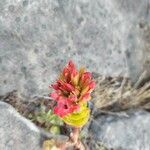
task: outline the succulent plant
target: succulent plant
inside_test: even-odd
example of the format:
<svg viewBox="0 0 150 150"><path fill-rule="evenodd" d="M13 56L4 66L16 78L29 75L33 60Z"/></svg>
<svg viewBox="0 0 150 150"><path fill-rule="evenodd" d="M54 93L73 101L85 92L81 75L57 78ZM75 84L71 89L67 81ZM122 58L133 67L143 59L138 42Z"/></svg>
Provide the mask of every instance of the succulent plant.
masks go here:
<svg viewBox="0 0 150 150"><path fill-rule="evenodd" d="M57 80L56 83L52 84L51 86L55 91L50 94L50 95L57 103L55 107L54 108L54 113L56 114L63 119L66 124L76 127L81 127L86 124L89 118L90 114L90 107L89 109L87 103L91 98L91 93L95 87L95 82L96 81L92 80L92 74L84 69L85 68L80 68L79 71L77 69L75 65L72 61L69 61L67 65L65 66Z"/></svg>

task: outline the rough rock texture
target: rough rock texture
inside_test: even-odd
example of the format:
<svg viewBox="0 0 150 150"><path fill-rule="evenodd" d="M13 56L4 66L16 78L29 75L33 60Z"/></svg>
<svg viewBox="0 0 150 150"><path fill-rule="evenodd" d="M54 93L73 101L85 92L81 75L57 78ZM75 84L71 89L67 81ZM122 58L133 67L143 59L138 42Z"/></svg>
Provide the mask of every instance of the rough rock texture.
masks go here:
<svg viewBox="0 0 150 150"><path fill-rule="evenodd" d="M31 150L39 150L43 149L41 147L42 143L40 143L41 141L41 136L39 131L38 128L29 121L24 118L17 113L11 106L5 103L1 102L0 103L0 143L0 149L3 150L26 150L27 148Z"/></svg>
<svg viewBox="0 0 150 150"><path fill-rule="evenodd" d="M90 132L93 136L93 138L94 142L99 141L100 141L105 144L108 148L112 148L116 150L149 150L150 148L150 141L149 143L150 137L150 113L145 111L127 111L128 117L123 116L111 115L98 115L92 123L91 126L91 132Z"/></svg>
<svg viewBox="0 0 150 150"><path fill-rule="evenodd" d="M27 97L38 95L48 94L48 86L53 80L60 69L70 57L78 64L87 66L89 70L102 74L110 75L114 76L120 74L127 76L131 76L134 81L144 69L149 70L150 48L149 49L150 37L149 35L150 29L149 25L150 15L149 7L150 8L149 0L113 0L109 1L99 0L78 0L74 1L64 0L0 0L0 64L0 95L13 90L18 90L21 95Z"/></svg>
<svg viewBox="0 0 150 150"><path fill-rule="evenodd" d="M3 102L0 102L0 150L28 150L26 149L33 150L42 150L42 146L44 139L51 138L55 139L58 141L66 141L67 139L67 137L66 136L58 135L55 136L42 130L37 127L32 123L28 120L23 117L11 106L10 105Z"/></svg>

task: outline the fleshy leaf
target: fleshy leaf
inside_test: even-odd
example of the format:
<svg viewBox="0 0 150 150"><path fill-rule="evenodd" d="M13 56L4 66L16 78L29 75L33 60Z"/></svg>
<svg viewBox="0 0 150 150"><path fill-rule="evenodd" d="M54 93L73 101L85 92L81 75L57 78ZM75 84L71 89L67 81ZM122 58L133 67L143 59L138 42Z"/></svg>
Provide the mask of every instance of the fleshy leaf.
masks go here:
<svg viewBox="0 0 150 150"><path fill-rule="evenodd" d="M91 98L91 93L95 87L95 81L92 80L92 73L89 72L84 69L86 68L80 68L78 71L75 65L72 61L69 61L60 74L59 78L55 81L57 82L51 85L53 86L51 86L54 90L50 96L56 101L56 104L53 110L53 112L57 115L68 124L73 126L80 127L82 126L88 121L90 113L90 108L87 107L87 103Z"/></svg>
<svg viewBox="0 0 150 150"><path fill-rule="evenodd" d="M90 113L90 109L85 105L83 105L82 104L81 109L79 112L75 112L68 115L64 117L63 118L64 122L72 126L79 127L80 127L84 126L87 122L89 118Z"/></svg>

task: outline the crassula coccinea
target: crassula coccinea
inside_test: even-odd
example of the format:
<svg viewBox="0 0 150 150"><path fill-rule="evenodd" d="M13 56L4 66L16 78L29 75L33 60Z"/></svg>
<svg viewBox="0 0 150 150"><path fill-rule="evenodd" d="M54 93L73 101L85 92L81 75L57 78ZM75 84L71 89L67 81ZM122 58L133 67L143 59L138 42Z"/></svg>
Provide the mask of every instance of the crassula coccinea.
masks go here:
<svg viewBox="0 0 150 150"><path fill-rule="evenodd" d="M87 122L89 118L90 110L87 105L87 103L91 98L91 93L95 87L95 82L96 81L92 80L92 75L91 73L86 71L84 68L80 68L79 71L77 69L75 65L72 61L69 61L67 65L65 66L56 82L50 86L55 90L50 95L57 103L53 110L55 114L56 114L63 119L65 123L75 127L81 127Z"/></svg>

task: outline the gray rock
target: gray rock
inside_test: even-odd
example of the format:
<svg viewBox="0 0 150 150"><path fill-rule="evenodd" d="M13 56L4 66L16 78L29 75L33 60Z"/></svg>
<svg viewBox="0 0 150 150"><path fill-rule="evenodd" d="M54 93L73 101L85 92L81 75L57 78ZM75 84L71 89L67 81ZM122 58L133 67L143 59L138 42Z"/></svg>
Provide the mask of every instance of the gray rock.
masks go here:
<svg viewBox="0 0 150 150"><path fill-rule="evenodd" d="M3 150L26 150L27 148L33 150L38 149L36 150L41 150L41 137L40 132L36 126L34 125L29 121L21 116L9 105L5 103L1 102L0 103L0 141L1 141L0 145L0 149Z"/></svg>
<svg viewBox="0 0 150 150"><path fill-rule="evenodd" d="M145 111L135 111L131 110L127 112L128 118L127 116L107 115L98 115L92 123L91 126L91 132L90 132L93 136L94 143L99 141L105 144L108 148L112 148L116 150L149 150L150 148L150 113Z"/></svg>
<svg viewBox="0 0 150 150"><path fill-rule="evenodd" d="M44 139L49 138L49 139L53 138L59 141L63 141L67 140L67 137L61 135L59 136L55 136L48 133L37 127L32 123L28 120L20 115L13 107L8 104L4 103L5 102L0 102L0 150L27 150L25 149L34 150L42 150L42 144Z"/></svg>
<svg viewBox="0 0 150 150"><path fill-rule="evenodd" d="M46 94L49 92L48 85L52 83L57 74L69 59L73 59L78 65L85 65L90 71L99 73L105 75L110 75L115 76L119 74L132 77L134 82L143 70L149 70L149 66L150 54L149 47L150 34L148 34L150 30L149 25L150 16L149 9L149 0L113 0L109 1L99 0L80 0L76 1L60 0L51 1L35 0L11 0L0 0L0 64L0 95L2 95L13 90L18 90L20 94L26 98Z"/></svg>

